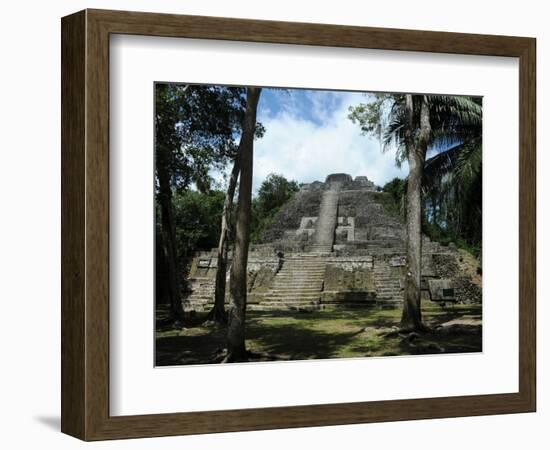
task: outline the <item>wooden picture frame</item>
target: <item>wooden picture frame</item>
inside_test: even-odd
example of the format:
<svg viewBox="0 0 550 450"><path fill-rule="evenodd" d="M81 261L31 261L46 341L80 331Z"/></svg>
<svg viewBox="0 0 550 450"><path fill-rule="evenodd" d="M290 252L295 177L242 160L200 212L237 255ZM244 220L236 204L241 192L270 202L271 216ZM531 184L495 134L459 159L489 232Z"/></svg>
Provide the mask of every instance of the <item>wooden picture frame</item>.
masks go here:
<svg viewBox="0 0 550 450"><path fill-rule="evenodd" d="M62 18L62 421L62 432L86 440L94 440L285 428L525 412L535 411L536 403L536 189L536 138L535 109L536 41L532 38L281 22L99 10L87 10ZM116 33L139 35L391 50L515 57L519 58L519 116L520 120L519 157L520 176L519 201L519 391L515 393L265 408L253 409L128 416L109 416L109 36Z"/></svg>

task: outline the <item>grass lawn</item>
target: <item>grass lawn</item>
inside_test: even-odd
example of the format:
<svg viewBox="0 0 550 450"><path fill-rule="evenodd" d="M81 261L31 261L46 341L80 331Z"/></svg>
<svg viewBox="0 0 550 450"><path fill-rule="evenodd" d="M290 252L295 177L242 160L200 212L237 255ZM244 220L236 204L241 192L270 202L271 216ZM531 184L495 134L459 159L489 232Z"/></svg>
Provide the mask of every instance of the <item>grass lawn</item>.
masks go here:
<svg viewBox="0 0 550 450"><path fill-rule="evenodd" d="M430 328L437 330L439 326L446 325L437 332L423 334L403 335L392 333L399 324L401 309L358 308L338 309L309 312L281 311L247 311L247 349L254 354L252 361L298 360L332 358L407 355L417 354L481 352L481 305L456 305L444 308L432 302L423 302L423 319ZM176 329L162 324L165 311L161 307L157 312L156 353L156 364L160 366L170 365L201 364L218 362L225 346L225 329L211 324L181 329Z"/></svg>

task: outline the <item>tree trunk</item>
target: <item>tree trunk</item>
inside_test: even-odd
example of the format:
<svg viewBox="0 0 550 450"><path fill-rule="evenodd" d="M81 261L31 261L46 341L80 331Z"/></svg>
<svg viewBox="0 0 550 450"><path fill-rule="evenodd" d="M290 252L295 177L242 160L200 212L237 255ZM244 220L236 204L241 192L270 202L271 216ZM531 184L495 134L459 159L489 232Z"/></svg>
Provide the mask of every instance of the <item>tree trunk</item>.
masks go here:
<svg viewBox="0 0 550 450"><path fill-rule="evenodd" d="M420 122L420 128L417 134L413 137L413 122L412 118L413 104L413 95L406 95L406 108L408 116L408 129L407 149L409 168L407 191L407 271L404 304L401 322L402 329L421 330L425 328L422 322L421 307L421 275L422 253L422 234L421 230L422 214L422 204L421 193L423 172L427 148L430 139L431 129L429 114L429 109L426 96L416 97L421 101Z"/></svg>
<svg viewBox="0 0 550 450"><path fill-rule="evenodd" d="M168 279L171 316L174 321L179 320L183 320L183 312L181 300L180 274L177 259L175 229L172 207L172 195L169 172L163 159L162 155L158 155L157 163L157 167L159 183L159 201L161 208L161 216L162 238L163 248L167 264L168 272Z"/></svg>
<svg viewBox="0 0 550 450"><path fill-rule="evenodd" d="M184 316L182 304L180 278L181 274L177 258L176 236L172 204L171 171L171 158L170 150L158 144L158 137L162 129L174 127L175 123L167 124L162 124L159 116L157 116L156 127L156 167L159 186L158 199L160 205L162 242L161 243L166 263L168 275L168 293L170 304L171 319L175 321L179 320L183 322ZM186 85L180 93L184 94L189 90L190 85Z"/></svg>
<svg viewBox="0 0 550 450"><path fill-rule="evenodd" d="M221 224L221 230L217 254L217 268L215 284L215 299L214 306L207 316L207 320L212 320L223 325L227 323L227 314L225 308L226 277L227 269L228 242L230 215L233 203L234 195L240 170L240 162L239 155L241 151L241 144L245 141L241 140L230 177L223 208Z"/></svg>
<svg viewBox="0 0 550 450"><path fill-rule="evenodd" d="M254 135L255 131L257 107L261 91L261 88L247 88L247 103L241 138L239 155L241 172L240 177L238 203L236 215L236 238L230 277L230 303L228 320L227 351L226 362L243 361L247 359L247 353L245 345L245 320L247 293L247 266L250 235L252 185Z"/></svg>

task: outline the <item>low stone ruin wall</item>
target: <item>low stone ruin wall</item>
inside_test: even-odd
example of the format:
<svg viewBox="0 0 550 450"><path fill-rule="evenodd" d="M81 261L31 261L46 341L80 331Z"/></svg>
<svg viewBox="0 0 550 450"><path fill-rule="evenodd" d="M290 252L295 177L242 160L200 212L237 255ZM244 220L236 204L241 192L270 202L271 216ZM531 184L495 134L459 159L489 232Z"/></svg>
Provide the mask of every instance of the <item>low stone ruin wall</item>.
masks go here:
<svg viewBox="0 0 550 450"><path fill-rule="evenodd" d="M329 257L326 262L326 267L324 281L324 285L321 297L321 303L330 304L365 305L372 304L376 304L376 291L373 268L373 257L344 257L340 258L336 257Z"/></svg>

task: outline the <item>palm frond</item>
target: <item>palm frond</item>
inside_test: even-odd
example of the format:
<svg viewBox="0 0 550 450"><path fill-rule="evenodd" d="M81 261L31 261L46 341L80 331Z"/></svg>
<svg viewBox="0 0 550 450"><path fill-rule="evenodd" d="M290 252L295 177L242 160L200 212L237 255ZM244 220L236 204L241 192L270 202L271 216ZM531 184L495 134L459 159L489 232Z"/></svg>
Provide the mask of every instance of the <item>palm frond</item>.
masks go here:
<svg viewBox="0 0 550 450"><path fill-rule="evenodd" d="M457 158L456 165L454 170L456 183L463 186L470 185L475 179L481 175L482 165L482 147L479 142L473 142L465 145Z"/></svg>
<svg viewBox="0 0 550 450"><path fill-rule="evenodd" d="M462 136L467 133L479 133L482 125L482 107L473 97L459 96L429 95L430 109L430 119L432 123L432 129L437 131L442 134Z"/></svg>

